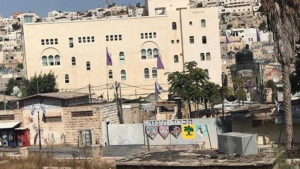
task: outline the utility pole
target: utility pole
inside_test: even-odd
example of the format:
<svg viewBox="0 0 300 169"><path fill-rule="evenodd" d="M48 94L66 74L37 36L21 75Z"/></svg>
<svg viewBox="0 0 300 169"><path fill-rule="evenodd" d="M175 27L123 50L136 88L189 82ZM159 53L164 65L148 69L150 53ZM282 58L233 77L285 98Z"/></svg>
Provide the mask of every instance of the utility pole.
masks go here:
<svg viewBox="0 0 300 169"><path fill-rule="evenodd" d="M40 123L40 115L39 110L37 111L38 115L38 127L39 141L39 150L41 150L42 149L41 144L41 136Z"/></svg>
<svg viewBox="0 0 300 169"><path fill-rule="evenodd" d="M4 89L3 96L3 105L5 111L6 109L6 100L5 91Z"/></svg>
<svg viewBox="0 0 300 169"><path fill-rule="evenodd" d="M123 121L122 105L120 100L119 99L119 94L120 82L119 84L116 80L115 82L115 86L116 100L115 98L116 102L117 108L120 125L121 124L125 123ZM121 94L121 89L120 91L120 96Z"/></svg>
<svg viewBox="0 0 300 169"><path fill-rule="evenodd" d="M176 10L180 11L179 12L180 26L181 40L181 48L182 54L181 52L182 60L183 71L185 71L185 65L184 67L185 62L184 53L184 48L183 37L183 33L182 18L182 10L186 9L188 8L177 8Z"/></svg>
<svg viewBox="0 0 300 169"><path fill-rule="evenodd" d="M89 105L91 102L91 87L90 82L88 86L89 94Z"/></svg>
<svg viewBox="0 0 300 169"><path fill-rule="evenodd" d="M124 123L123 118L123 114L122 101L122 94L121 89L121 85L119 82L120 99L119 101L120 103L119 102L120 106L120 114L122 121L121 119L121 124L123 124Z"/></svg>

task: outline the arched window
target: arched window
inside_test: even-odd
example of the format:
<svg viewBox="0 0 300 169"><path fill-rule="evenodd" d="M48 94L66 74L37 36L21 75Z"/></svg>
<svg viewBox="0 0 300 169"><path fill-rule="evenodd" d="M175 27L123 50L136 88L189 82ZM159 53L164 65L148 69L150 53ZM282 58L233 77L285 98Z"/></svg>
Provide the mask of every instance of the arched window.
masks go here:
<svg viewBox="0 0 300 169"><path fill-rule="evenodd" d="M204 73L205 72L207 76L209 76L209 72L208 69L204 69Z"/></svg>
<svg viewBox="0 0 300 169"><path fill-rule="evenodd" d="M86 63L86 70L91 70L91 65L89 61L87 62Z"/></svg>
<svg viewBox="0 0 300 169"><path fill-rule="evenodd" d="M42 58L42 65L44 66L48 66L48 63L47 58L48 57L44 56Z"/></svg>
<svg viewBox="0 0 300 169"><path fill-rule="evenodd" d="M119 59L121 63L125 62L125 59L124 52L120 52L119 55Z"/></svg>
<svg viewBox="0 0 300 169"><path fill-rule="evenodd" d="M205 60L205 55L206 54L202 53L200 55L200 60L203 61Z"/></svg>
<svg viewBox="0 0 300 169"><path fill-rule="evenodd" d="M54 59L52 55L51 54L48 58L49 62L49 65L52 66L54 65Z"/></svg>
<svg viewBox="0 0 300 169"><path fill-rule="evenodd" d="M65 74L65 83L69 83L69 75L67 74Z"/></svg>
<svg viewBox="0 0 300 169"><path fill-rule="evenodd" d="M153 54L154 58L157 58L158 56L158 49L156 48L153 49Z"/></svg>
<svg viewBox="0 0 300 169"><path fill-rule="evenodd" d="M145 79L149 79L149 70L150 69L146 68L144 70L144 77Z"/></svg>
<svg viewBox="0 0 300 169"><path fill-rule="evenodd" d="M176 30L177 28L176 22L172 22L172 30Z"/></svg>
<svg viewBox="0 0 300 169"><path fill-rule="evenodd" d="M206 27L206 21L207 20L203 19L201 21L201 27Z"/></svg>
<svg viewBox="0 0 300 169"><path fill-rule="evenodd" d="M109 79L112 79L113 77L113 71L111 70L109 70Z"/></svg>
<svg viewBox="0 0 300 169"><path fill-rule="evenodd" d="M143 49L141 51L141 59L146 59L146 51L147 50Z"/></svg>
<svg viewBox="0 0 300 169"><path fill-rule="evenodd" d="M174 55L174 62L176 63L180 62L179 61L178 55Z"/></svg>
<svg viewBox="0 0 300 169"><path fill-rule="evenodd" d="M158 68L154 67L152 69L152 76L153 78L157 78L157 69Z"/></svg>
<svg viewBox="0 0 300 169"><path fill-rule="evenodd" d="M208 51L208 53L206 53L206 60L211 60L211 55Z"/></svg>
<svg viewBox="0 0 300 169"><path fill-rule="evenodd" d="M121 70L121 80L126 80L126 71L125 70Z"/></svg>
<svg viewBox="0 0 300 169"><path fill-rule="evenodd" d="M55 57L55 65L60 65L60 57L61 56L57 55Z"/></svg>
<svg viewBox="0 0 300 169"><path fill-rule="evenodd" d="M74 57L71 58L72 66L76 66L76 58Z"/></svg>
<svg viewBox="0 0 300 169"><path fill-rule="evenodd" d="M202 43L205 44L207 43L207 40L206 36L202 36Z"/></svg>
<svg viewBox="0 0 300 169"><path fill-rule="evenodd" d="M152 49L148 49L147 52L147 58L150 59L152 58Z"/></svg>

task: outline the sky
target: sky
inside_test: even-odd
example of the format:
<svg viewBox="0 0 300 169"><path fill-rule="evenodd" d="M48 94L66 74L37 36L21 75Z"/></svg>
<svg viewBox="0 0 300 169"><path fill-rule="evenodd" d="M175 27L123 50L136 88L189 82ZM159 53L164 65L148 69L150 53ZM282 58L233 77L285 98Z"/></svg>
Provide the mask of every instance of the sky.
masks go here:
<svg viewBox="0 0 300 169"><path fill-rule="evenodd" d="M30 12L34 12L38 14L42 17L47 16L48 12L53 10L70 11L84 11L88 9L92 9L98 7L104 7L105 5L105 0L0 0L0 16L4 17L8 17L12 15L15 11ZM119 5L134 5L138 2L144 3L144 0L110 0L110 3L115 3Z"/></svg>

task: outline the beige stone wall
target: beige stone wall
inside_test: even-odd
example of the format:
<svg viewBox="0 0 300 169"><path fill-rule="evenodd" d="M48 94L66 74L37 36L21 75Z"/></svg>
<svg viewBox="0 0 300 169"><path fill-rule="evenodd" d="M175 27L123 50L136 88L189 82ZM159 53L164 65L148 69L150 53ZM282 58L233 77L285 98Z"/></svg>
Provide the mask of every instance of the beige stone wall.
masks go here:
<svg viewBox="0 0 300 169"><path fill-rule="evenodd" d="M5 110L7 111L1 110L0 113L0 115L14 115L14 120L0 120L0 123L9 122L19 122L23 123L23 115L21 110Z"/></svg>

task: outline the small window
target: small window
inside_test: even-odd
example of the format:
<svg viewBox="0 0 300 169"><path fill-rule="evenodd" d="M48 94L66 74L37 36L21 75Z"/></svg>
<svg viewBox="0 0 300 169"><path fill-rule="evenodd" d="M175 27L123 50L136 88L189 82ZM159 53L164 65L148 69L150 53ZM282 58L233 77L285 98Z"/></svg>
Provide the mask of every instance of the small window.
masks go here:
<svg viewBox="0 0 300 169"><path fill-rule="evenodd" d="M60 116L56 116L58 117L45 117L45 122L48 123L62 122L62 117Z"/></svg>
<svg viewBox="0 0 300 169"><path fill-rule="evenodd" d="M83 37L83 43L86 43L86 37Z"/></svg>
<svg viewBox="0 0 300 169"><path fill-rule="evenodd" d="M48 63L47 58L48 57L44 56L42 58L42 65L44 66L48 66Z"/></svg>
<svg viewBox="0 0 300 169"><path fill-rule="evenodd" d="M78 37L78 43L79 43L83 42L81 41L81 37Z"/></svg>
<svg viewBox="0 0 300 169"><path fill-rule="evenodd" d="M154 67L152 69L152 78L157 78L157 69L158 68Z"/></svg>
<svg viewBox="0 0 300 169"><path fill-rule="evenodd" d="M208 51L208 53L206 53L206 60L211 60L211 55Z"/></svg>
<svg viewBox="0 0 300 169"><path fill-rule="evenodd" d="M119 39L121 42L122 38L122 35L119 35Z"/></svg>
<svg viewBox="0 0 300 169"><path fill-rule="evenodd" d="M149 33L149 38L152 38L152 33Z"/></svg>
<svg viewBox="0 0 300 169"><path fill-rule="evenodd" d="M48 58L50 67L51 66L54 66L54 59L52 55L51 54Z"/></svg>
<svg viewBox="0 0 300 169"><path fill-rule="evenodd" d="M91 36L91 42L95 42L95 37L93 36Z"/></svg>
<svg viewBox="0 0 300 169"><path fill-rule="evenodd" d="M194 42L194 36L190 36L189 38L190 44L193 44Z"/></svg>
<svg viewBox="0 0 300 169"><path fill-rule="evenodd" d="M143 49L141 51L141 59L146 59L146 51L147 50Z"/></svg>
<svg viewBox="0 0 300 169"><path fill-rule="evenodd" d="M45 45L45 40L43 39L41 39L41 45Z"/></svg>
<svg viewBox="0 0 300 169"><path fill-rule="evenodd" d="M148 33L145 33L145 39L148 39Z"/></svg>
<svg viewBox="0 0 300 169"><path fill-rule="evenodd" d="M90 42L90 37L88 35L87 40L87 42Z"/></svg>
<svg viewBox="0 0 300 169"><path fill-rule="evenodd" d="M145 34L141 33L141 39L144 39L144 35Z"/></svg>
<svg viewBox="0 0 300 169"><path fill-rule="evenodd" d="M174 44L174 40L171 40L171 43Z"/></svg>
<svg viewBox="0 0 300 169"><path fill-rule="evenodd" d="M153 32L153 38L156 38L156 32Z"/></svg>
<svg viewBox="0 0 300 169"><path fill-rule="evenodd" d="M206 21L207 20L203 19L201 21L201 27L206 27Z"/></svg>
<svg viewBox="0 0 300 169"><path fill-rule="evenodd" d="M125 70L121 70L121 80L126 80L126 71Z"/></svg>
<svg viewBox="0 0 300 169"><path fill-rule="evenodd" d="M49 45L49 39L46 39L46 45Z"/></svg>
<svg viewBox="0 0 300 169"><path fill-rule="evenodd" d="M189 25L192 26L193 22L192 24L192 21L189 21Z"/></svg>
<svg viewBox="0 0 300 169"><path fill-rule="evenodd" d="M158 56L158 49L156 48L153 49L153 54L154 58L157 58Z"/></svg>
<svg viewBox="0 0 300 169"><path fill-rule="evenodd" d="M55 38L55 44L58 44L58 40L59 39Z"/></svg>
<svg viewBox="0 0 300 169"><path fill-rule="evenodd" d="M180 62L179 61L178 55L174 55L174 62L176 63Z"/></svg>
<svg viewBox="0 0 300 169"><path fill-rule="evenodd" d="M57 55L55 57L55 65L60 65L60 57L61 56Z"/></svg>
<svg viewBox="0 0 300 169"><path fill-rule="evenodd" d="M205 55L206 54L202 53L200 55L200 60L203 61L205 60Z"/></svg>
<svg viewBox="0 0 300 169"><path fill-rule="evenodd" d="M118 35L114 35L115 41L118 41Z"/></svg>
<svg viewBox="0 0 300 169"><path fill-rule="evenodd" d="M178 38L176 41L178 44L180 42Z"/></svg>
<svg viewBox="0 0 300 169"><path fill-rule="evenodd" d="M69 75L67 73L65 76L65 83L69 83Z"/></svg>
<svg viewBox="0 0 300 169"><path fill-rule="evenodd" d="M71 58L72 66L76 66L76 58L74 57Z"/></svg>
<svg viewBox="0 0 300 169"><path fill-rule="evenodd" d="M113 35L110 35L110 41L113 41Z"/></svg>
<svg viewBox="0 0 300 169"><path fill-rule="evenodd" d="M86 63L86 70L91 70L91 65L89 61L87 62Z"/></svg>
<svg viewBox="0 0 300 169"><path fill-rule="evenodd" d="M145 79L149 79L149 70L150 69L146 68L144 70L144 77Z"/></svg>
<svg viewBox="0 0 300 169"><path fill-rule="evenodd" d="M89 116L93 116L93 111L79 111L75 112L71 112L71 116L74 117L80 117Z"/></svg>
<svg viewBox="0 0 300 169"><path fill-rule="evenodd" d="M124 64L125 60L124 52L120 52L119 55L119 59L122 64L123 62Z"/></svg>
<svg viewBox="0 0 300 169"><path fill-rule="evenodd" d="M204 72L205 72L207 76L209 76L209 72L208 69L205 69Z"/></svg>
<svg viewBox="0 0 300 169"><path fill-rule="evenodd" d="M109 37L110 36L106 35L106 41L109 41Z"/></svg>
<svg viewBox="0 0 300 169"><path fill-rule="evenodd" d="M53 45L54 44L54 40L52 39L50 39L50 44Z"/></svg>
<svg viewBox="0 0 300 169"><path fill-rule="evenodd" d="M74 47L73 38L69 38L69 47L72 48Z"/></svg>
<svg viewBox="0 0 300 169"><path fill-rule="evenodd" d="M206 36L202 36L202 43L205 44L207 43L207 40Z"/></svg>
<svg viewBox="0 0 300 169"><path fill-rule="evenodd" d="M109 76L108 74L109 79L112 79L113 77L113 71L111 70L109 70Z"/></svg>
<svg viewBox="0 0 300 169"><path fill-rule="evenodd" d="M152 58L152 49L148 49L147 52L147 58L150 59Z"/></svg>
<svg viewBox="0 0 300 169"><path fill-rule="evenodd" d="M172 22L172 30L176 30L177 28L176 22Z"/></svg>

